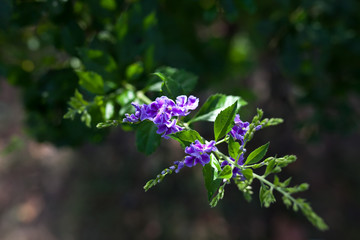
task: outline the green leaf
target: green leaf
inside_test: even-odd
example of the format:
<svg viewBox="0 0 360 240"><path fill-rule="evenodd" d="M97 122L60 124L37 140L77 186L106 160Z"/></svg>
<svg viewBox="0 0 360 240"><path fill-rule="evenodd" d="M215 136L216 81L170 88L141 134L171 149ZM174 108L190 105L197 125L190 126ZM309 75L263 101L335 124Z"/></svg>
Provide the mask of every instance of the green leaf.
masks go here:
<svg viewBox="0 0 360 240"><path fill-rule="evenodd" d="M161 67L156 70L156 73L160 73L162 77L158 76L165 82L164 80L168 80L173 81L177 83L181 90L173 99L180 95L187 95L192 92L197 82L197 76L191 73L184 70L180 70L175 68L167 67Z"/></svg>
<svg viewBox="0 0 360 240"><path fill-rule="evenodd" d="M261 205L267 208L269 207L271 203L275 202L276 200L272 192L272 188L269 189L266 185L262 184L260 188L259 198L260 198Z"/></svg>
<svg viewBox="0 0 360 240"><path fill-rule="evenodd" d="M246 169L245 169L241 171L245 178L250 181L251 180L253 179L253 173L252 169L248 168Z"/></svg>
<svg viewBox="0 0 360 240"><path fill-rule="evenodd" d="M119 94L116 98L116 102L123 107L130 104L135 98L136 95L134 91L130 90L125 90Z"/></svg>
<svg viewBox="0 0 360 240"><path fill-rule="evenodd" d="M292 201L285 195L283 195L282 199L284 204L285 204L288 209L292 204ZM292 210L297 211L297 206L298 205L294 204L294 209Z"/></svg>
<svg viewBox="0 0 360 240"><path fill-rule="evenodd" d="M142 62L136 62L130 65L126 68L126 78L131 81L136 79L143 73L144 69Z"/></svg>
<svg viewBox="0 0 360 240"><path fill-rule="evenodd" d="M283 187L287 187L289 185L292 178L290 176L288 179L284 181L281 185Z"/></svg>
<svg viewBox="0 0 360 240"><path fill-rule="evenodd" d="M210 164L206 164L203 168L203 173L205 184L205 186L207 190L208 196L208 197L209 202L219 188L222 181L221 179L216 179L215 174L216 168L215 168Z"/></svg>
<svg viewBox="0 0 360 240"><path fill-rule="evenodd" d="M264 203L265 196L268 190L266 186L262 184L259 191L259 197L261 205L265 204Z"/></svg>
<svg viewBox="0 0 360 240"><path fill-rule="evenodd" d="M232 167L230 165L226 165L223 169L218 176L218 178L225 179L229 179L231 178L233 174L232 171Z"/></svg>
<svg viewBox="0 0 360 240"><path fill-rule="evenodd" d="M104 85L102 77L98 74L94 72L92 72L78 71L77 74L79 78L79 84L84 88L90 92L96 94L104 94Z"/></svg>
<svg viewBox="0 0 360 240"><path fill-rule="evenodd" d="M157 129L156 125L155 125L151 122L145 121L140 124L139 124L137 129L136 130L136 144L139 151L144 153L148 155L152 153L156 150L160 143L161 137L160 135L156 133Z"/></svg>
<svg viewBox="0 0 360 240"><path fill-rule="evenodd" d="M106 103L105 110L105 120L107 120L111 118L112 118L112 117L114 114L114 106L113 102L110 101Z"/></svg>
<svg viewBox="0 0 360 240"><path fill-rule="evenodd" d="M217 178L218 174L218 172L222 171L221 170L221 167L218 160L217 159L213 153L211 153L210 156L210 165L213 167L214 171L214 177L213 181L214 180Z"/></svg>
<svg viewBox="0 0 360 240"><path fill-rule="evenodd" d="M228 150L230 157L234 158L232 159L237 159L240 152L240 144L237 142L231 137L230 136L228 146Z"/></svg>
<svg viewBox="0 0 360 240"><path fill-rule="evenodd" d="M260 161L265 155L267 151L269 146L269 142L256 149L252 152L251 152L247 158L247 159L244 165L249 165L254 164Z"/></svg>
<svg viewBox="0 0 360 240"><path fill-rule="evenodd" d="M236 101L238 102L236 112L238 112L241 107L246 105L248 103L241 98L242 97L234 96L228 96L221 94L216 94L209 97L199 110L197 114L194 116L195 117L188 122L190 123L200 121L207 121L214 122L218 114L223 110L231 105Z"/></svg>
<svg viewBox="0 0 360 240"><path fill-rule="evenodd" d="M81 116L81 120L83 123L84 121L87 127L91 127L91 115L86 111L84 111Z"/></svg>
<svg viewBox="0 0 360 240"><path fill-rule="evenodd" d="M157 72L153 74L159 77L163 80L163 83L161 89L162 93L172 99L176 99L177 96L182 95L184 91L183 90L179 83L175 81L171 78L167 76L162 73Z"/></svg>
<svg viewBox="0 0 360 240"><path fill-rule="evenodd" d="M85 65L85 69L88 71L95 72L101 76L105 80L113 81L117 76L117 64L115 60L107 53L97 49L90 49L83 47L85 48L80 48L79 47L78 52L83 64Z"/></svg>
<svg viewBox="0 0 360 240"><path fill-rule="evenodd" d="M170 137L179 142L183 148L184 148L197 140L198 140L202 143L204 143L203 139L197 131L190 129L192 130L186 130L178 132L175 133L170 135Z"/></svg>
<svg viewBox="0 0 360 240"><path fill-rule="evenodd" d="M270 174L274 168L275 166L275 159L271 159L273 160L270 160L266 168L266 170L264 176L266 176Z"/></svg>
<svg viewBox="0 0 360 240"><path fill-rule="evenodd" d="M237 108L237 101L219 113L215 120L214 127L214 131L215 141L216 141L223 137L230 131L234 124L234 120Z"/></svg>

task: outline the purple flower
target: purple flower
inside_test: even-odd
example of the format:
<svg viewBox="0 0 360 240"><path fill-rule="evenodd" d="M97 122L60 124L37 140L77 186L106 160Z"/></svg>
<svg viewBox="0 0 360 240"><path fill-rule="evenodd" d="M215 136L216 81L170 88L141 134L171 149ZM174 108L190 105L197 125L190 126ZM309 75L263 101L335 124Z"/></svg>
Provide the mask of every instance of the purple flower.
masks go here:
<svg viewBox="0 0 360 240"><path fill-rule="evenodd" d="M193 110L196 109L199 103L199 99L193 96L192 95L187 98L187 96L183 95L176 97L176 102L177 106L181 109L182 113L178 115L181 116L185 116L189 114L190 113L189 110Z"/></svg>
<svg viewBox="0 0 360 240"><path fill-rule="evenodd" d="M169 139L169 137L167 135L183 130L183 128L177 125L176 126L176 121L175 118L172 122L162 123L157 125L158 128L157 133L159 134L163 133L162 137L166 138L164 139Z"/></svg>
<svg viewBox="0 0 360 240"><path fill-rule="evenodd" d="M238 167L234 167L232 171L233 173L232 178L235 178L238 174L242 179L243 177L243 175L241 171ZM242 153L237 161L238 166L239 165L243 165L244 163L244 157ZM224 160L221 165L221 169L222 168L227 165L230 165L228 161ZM236 161L236 160L230 157L230 158L232 161Z"/></svg>
<svg viewBox="0 0 360 240"><path fill-rule="evenodd" d="M211 142L205 144L201 144L197 139L194 143L190 144L190 146L185 148L185 153L189 154L190 155L185 157L184 162L186 166L190 167L194 166L199 163L204 166L206 164L210 162L210 158L209 153L213 152L211 151L216 151L217 149L215 146L215 141L211 141Z"/></svg>
<svg viewBox="0 0 360 240"><path fill-rule="evenodd" d="M123 119L123 122L130 122L132 123L140 121L138 120L142 121L148 118L146 112L146 108L147 106L145 104L141 105L137 104L139 103L132 102L134 103L131 103L136 109L135 113L130 115L129 114L125 114L126 118Z"/></svg>
<svg viewBox="0 0 360 240"><path fill-rule="evenodd" d="M240 120L240 116L237 113L234 120L235 124L229 133L233 138L239 140L243 143L243 140L246 133L249 129L249 122L244 122Z"/></svg>
<svg viewBox="0 0 360 240"><path fill-rule="evenodd" d="M184 162L182 161L178 162L177 162L176 166L177 164L177 167L175 171L177 174L184 166Z"/></svg>
<svg viewBox="0 0 360 240"><path fill-rule="evenodd" d="M171 119L171 117L182 111L176 106L176 105L174 101L170 99L165 96L161 96L163 97L158 98L153 102L148 105L146 109L146 113L149 119L153 121L156 124L163 124L167 122Z"/></svg>

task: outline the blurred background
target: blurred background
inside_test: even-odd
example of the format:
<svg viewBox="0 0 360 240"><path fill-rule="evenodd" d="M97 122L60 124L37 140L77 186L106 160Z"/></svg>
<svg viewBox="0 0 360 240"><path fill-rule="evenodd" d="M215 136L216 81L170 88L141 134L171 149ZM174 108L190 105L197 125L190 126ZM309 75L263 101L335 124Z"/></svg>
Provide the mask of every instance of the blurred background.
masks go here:
<svg viewBox="0 0 360 240"><path fill-rule="evenodd" d="M306 0L302 1L282 0L266 1L244 0L184 0L180 1L94 0L0 0L0 240L186 239L357 239L360 235L359 119L360 115L360 2L356 0ZM330 228L327 232L319 232L300 214L286 209L280 200L268 209L261 208L256 190L251 204L246 202L235 186L227 186L224 198L215 209L209 208L200 167L185 169L179 174L170 175L159 185L145 193L142 186L164 168L185 157L183 151L174 141L163 141L155 153L147 156L137 151L135 143L135 133L119 128L100 130L95 128L96 123L103 120L100 113L90 109L92 122L88 128L79 116L72 120L62 118L68 109L68 102L77 88L88 98L92 96L79 86L77 71L84 68L93 71L105 79L109 90L117 88L124 79L140 87L157 67L164 65L186 70L200 77L192 94L199 97L201 105L210 94L218 93L242 96L249 104L240 111L241 119L250 121L257 107L264 109L265 117L281 117L286 121L281 125L259 131L249 146L249 150L270 140L269 155L295 154L299 159L279 175L282 180L293 175L293 184L310 183L310 189L301 195L310 201L314 210L326 221ZM198 124L194 127L209 139L213 138L210 124ZM121 119L121 101L112 103L116 113L112 117Z"/></svg>

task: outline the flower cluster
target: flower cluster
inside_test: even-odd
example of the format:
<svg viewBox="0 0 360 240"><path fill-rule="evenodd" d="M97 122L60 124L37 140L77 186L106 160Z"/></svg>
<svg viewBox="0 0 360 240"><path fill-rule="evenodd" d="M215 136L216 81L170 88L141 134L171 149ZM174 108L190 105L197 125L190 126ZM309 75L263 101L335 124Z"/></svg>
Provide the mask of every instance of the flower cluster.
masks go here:
<svg viewBox="0 0 360 240"><path fill-rule="evenodd" d="M159 97L154 101L148 105L146 104L140 105L134 102L132 104L136 110L134 114L125 114L126 118L123 119L123 122L128 122L133 123L141 121L148 120L152 121L158 128L157 133L162 135L165 139L169 138L168 135L182 130L184 129L175 123L178 121L172 117L179 117L188 115L190 111L196 109L199 103L199 99L193 96L189 96L181 95L176 98L176 103L172 100L165 96Z"/></svg>
<svg viewBox="0 0 360 240"><path fill-rule="evenodd" d="M240 177L242 180L244 176L243 175L241 171L238 167L234 167L232 171L233 175L232 174L232 178L237 178L235 177L240 176ZM230 158L233 162L237 162L238 165L242 166L244 163L244 153L242 153L237 161L231 157ZM231 165L230 164L227 160L224 160L221 164L221 168L223 168L227 165Z"/></svg>
<svg viewBox="0 0 360 240"><path fill-rule="evenodd" d="M243 146L244 143L244 137L246 133L249 129L249 122L243 122L240 118L239 114L236 114L235 118L234 120L235 124L229 133L234 139L242 141L241 142Z"/></svg>
<svg viewBox="0 0 360 240"><path fill-rule="evenodd" d="M244 139L245 135L249 130L250 123L248 122L243 122L240 118L239 114L236 114L234 121L235 124L231 130L228 134L234 138L235 140L239 140L241 142L241 146L242 152L239 157L240 158L236 160L230 157L231 160L240 166L244 164L244 153L246 150L244 147L245 144ZM238 167L234 167L233 169L233 173L232 177L234 178L238 176L239 176L243 178L241 171ZM221 165L222 168L230 164L228 161L224 160Z"/></svg>
<svg viewBox="0 0 360 240"><path fill-rule="evenodd" d="M183 161L177 162L178 168L177 166L176 172L178 172L185 164L188 168L194 166L199 163L204 166L206 164L210 162L210 158L209 154L214 151L217 151L217 148L215 146L216 141L211 141L207 143L203 144L198 140L195 140L195 142L190 144L191 145L185 148L185 153L188 154Z"/></svg>

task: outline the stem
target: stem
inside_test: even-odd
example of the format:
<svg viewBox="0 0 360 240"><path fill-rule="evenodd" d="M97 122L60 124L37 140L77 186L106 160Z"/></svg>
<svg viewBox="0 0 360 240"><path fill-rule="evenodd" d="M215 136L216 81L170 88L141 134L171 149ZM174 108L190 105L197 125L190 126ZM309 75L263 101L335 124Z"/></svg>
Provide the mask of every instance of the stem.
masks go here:
<svg viewBox="0 0 360 240"><path fill-rule="evenodd" d="M218 141L214 144L217 145L226 141L229 139L229 136L227 136L225 137L219 141Z"/></svg>
<svg viewBox="0 0 360 240"><path fill-rule="evenodd" d="M272 188L276 190L288 198L300 207L302 207L297 203L296 199L291 196L291 194L290 194L282 189L282 188L275 185L271 182L266 179L262 176L258 175L255 173L253 173L253 177L266 184Z"/></svg>

